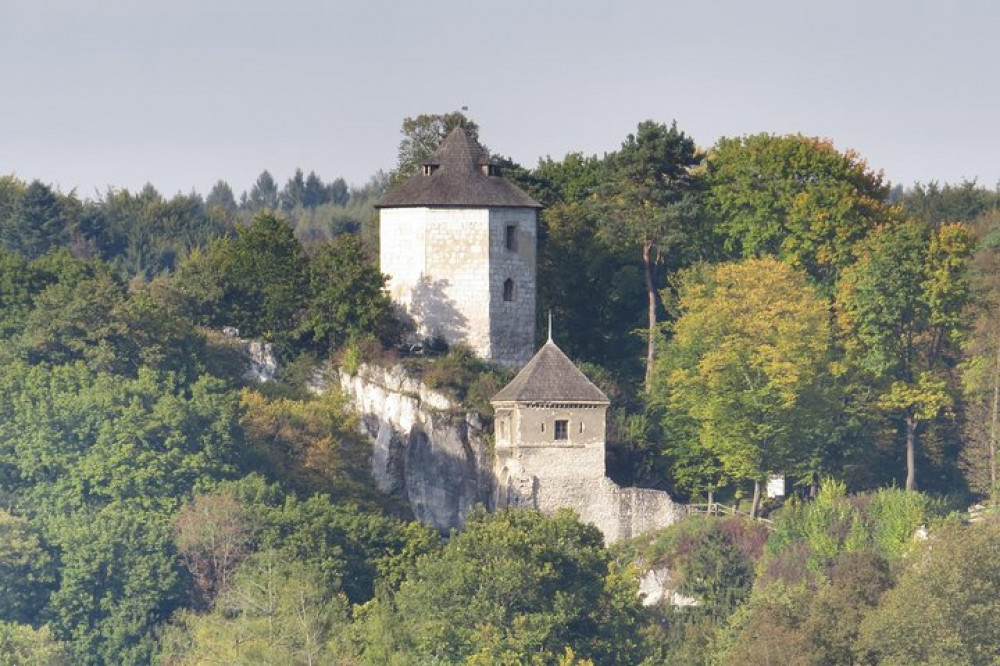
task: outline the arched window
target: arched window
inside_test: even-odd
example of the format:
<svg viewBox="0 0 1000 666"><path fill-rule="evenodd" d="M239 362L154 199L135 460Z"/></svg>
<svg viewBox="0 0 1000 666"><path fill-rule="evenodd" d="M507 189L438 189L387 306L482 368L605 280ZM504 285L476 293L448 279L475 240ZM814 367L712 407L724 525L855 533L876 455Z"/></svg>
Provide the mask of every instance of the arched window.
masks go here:
<svg viewBox="0 0 1000 666"><path fill-rule="evenodd" d="M508 302L516 300L516 287L513 279L509 278L503 282L503 300Z"/></svg>

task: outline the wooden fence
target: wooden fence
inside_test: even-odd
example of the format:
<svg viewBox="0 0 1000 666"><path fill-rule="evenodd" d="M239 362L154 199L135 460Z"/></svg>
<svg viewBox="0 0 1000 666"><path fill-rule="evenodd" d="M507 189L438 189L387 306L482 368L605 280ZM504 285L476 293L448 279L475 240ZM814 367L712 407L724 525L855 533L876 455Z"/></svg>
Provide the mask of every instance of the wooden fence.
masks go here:
<svg viewBox="0 0 1000 666"><path fill-rule="evenodd" d="M751 516L750 512L737 509L735 506L726 505L717 502L698 504L690 504L686 506L689 513L698 514L703 514L717 516L735 516L737 515L752 518L766 525L768 528L773 530L774 524L772 520L756 516Z"/></svg>

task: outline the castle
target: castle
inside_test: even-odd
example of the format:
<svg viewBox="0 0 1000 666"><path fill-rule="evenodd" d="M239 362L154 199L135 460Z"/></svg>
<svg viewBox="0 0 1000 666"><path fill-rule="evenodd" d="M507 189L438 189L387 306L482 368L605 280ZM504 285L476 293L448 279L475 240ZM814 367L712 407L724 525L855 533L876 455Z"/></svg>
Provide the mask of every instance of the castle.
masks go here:
<svg viewBox="0 0 1000 666"><path fill-rule="evenodd" d="M534 354L537 216L540 205L515 185L503 179L495 163L463 128L453 130L419 172L387 193L380 203L381 271L389 276L390 296L422 336L442 336L449 344L465 343L483 358L522 369L491 401L495 411L490 504L495 508L523 506L550 513L561 507L574 508L582 520L596 525L610 542L671 524L684 512L664 491L619 487L605 475L605 440L608 399L550 339Z"/></svg>
<svg viewBox="0 0 1000 666"><path fill-rule="evenodd" d="M388 291L402 313L415 325L418 334L428 338L441 337L449 344L466 343L482 358L517 368L527 362L533 353L536 303L536 251L538 202L501 176L499 167L464 129L456 127L419 172L389 191L377 205L380 212L380 267L388 277Z"/></svg>

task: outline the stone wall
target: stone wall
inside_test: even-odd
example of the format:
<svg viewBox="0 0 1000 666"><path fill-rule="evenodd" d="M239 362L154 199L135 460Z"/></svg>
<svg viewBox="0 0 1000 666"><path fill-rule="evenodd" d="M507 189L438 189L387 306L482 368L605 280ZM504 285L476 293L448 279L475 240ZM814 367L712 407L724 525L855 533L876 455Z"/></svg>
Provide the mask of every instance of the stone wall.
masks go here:
<svg viewBox="0 0 1000 666"><path fill-rule="evenodd" d="M514 367L521 367L529 361L535 350L537 243L537 212L533 209L516 208L512 209L494 209L489 212L490 235L489 275L491 328L490 335L491 358ZM513 300L504 300L504 282L510 278L514 283ZM507 248L507 227L514 228L514 248Z"/></svg>
<svg viewBox="0 0 1000 666"><path fill-rule="evenodd" d="M601 530L607 543L634 537L648 531L665 528L687 514L685 507L674 502L667 493L650 489L622 488L606 477L583 479L565 475L545 475L541 477L529 473L515 465L508 464L500 476L497 499L500 505L522 506L536 509L544 513L552 513L561 508L567 507L575 510L583 522L594 524Z"/></svg>
<svg viewBox="0 0 1000 666"><path fill-rule="evenodd" d="M380 268L389 278L387 286L391 298L415 324L419 334L425 337L441 336L450 344L461 342L470 346L480 357L511 365L521 365L531 357L534 345L536 282L536 213L534 209L493 209L415 208L381 209L380 216ZM504 281L514 280L513 300L504 300ZM515 250L507 249L507 226L515 227Z"/></svg>

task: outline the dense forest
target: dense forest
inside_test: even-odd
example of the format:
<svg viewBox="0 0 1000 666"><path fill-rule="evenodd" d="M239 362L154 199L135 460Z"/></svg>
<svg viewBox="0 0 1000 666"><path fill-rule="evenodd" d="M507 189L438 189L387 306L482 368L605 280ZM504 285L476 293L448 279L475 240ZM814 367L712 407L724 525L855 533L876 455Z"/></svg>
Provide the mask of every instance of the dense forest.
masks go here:
<svg viewBox="0 0 1000 666"><path fill-rule="evenodd" d="M414 522L405 505L376 491L369 469L370 448L342 396L308 387L340 364L406 362L428 382L482 411L510 372L481 363L459 346L417 359L402 358L406 327L395 319L377 264L378 231L373 205L390 184L412 172L455 124L480 129L461 112L405 119L397 165L359 189L298 170L282 187L266 170L240 198L221 179L206 196L111 189L92 201L11 175L0 179L0 663L9 664L994 664L1000 645L1000 518L994 517L1000 415L1000 191L972 182L894 186L856 154L811 137L765 135L724 138L705 150L674 124L642 121L614 153L546 158L530 169L496 155L506 174L543 204L538 252L539 314L552 312L555 340L611 398L608 471L623 483L663 488L682 501L720 500L766 518L694 516L658 533L606 548L599 531L566 513L474 512L463 532L444 536ZM241 338L269 341L282 361L278 380L260 384L247 377ZM638 577L653 568L668 569L675 599L643 606ZM785 475L792 491L786 500L765 500L760 489L771 475Z"/></svg>

